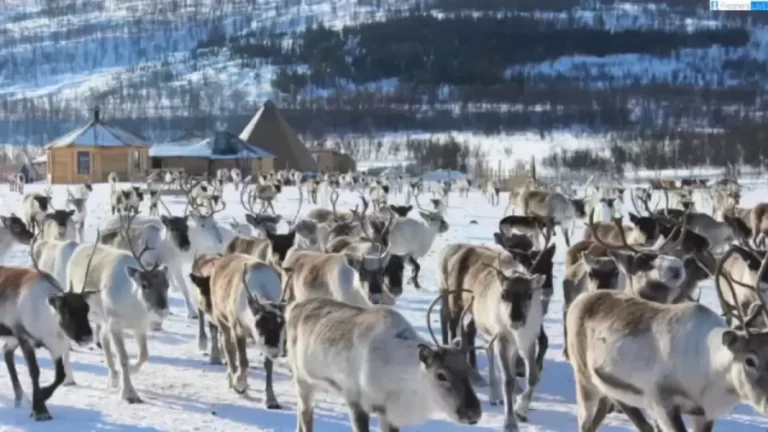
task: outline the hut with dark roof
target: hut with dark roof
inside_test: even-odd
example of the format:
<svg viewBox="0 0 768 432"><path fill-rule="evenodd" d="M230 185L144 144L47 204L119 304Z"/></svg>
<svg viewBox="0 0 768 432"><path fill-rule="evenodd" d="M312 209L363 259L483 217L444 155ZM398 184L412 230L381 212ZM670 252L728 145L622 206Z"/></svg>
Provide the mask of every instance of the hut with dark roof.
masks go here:
<svg viewBox="0 0 768 432"><path fill-rule="evenodd" d="M149 144L143 138L103 121L100 117L100 109L95 107L92 120L85 125L55 140L46 147L46 171L49 182L53 184L68 184L88 182L105 182L111 172L117 173L121 181L132 181L141 180L145 177L148 166Z"/></svg>
<svg viewBox="0 0 768 432"><path fill-rule="evenodd" d="M224 168L229 169L238 168L245 177L254 173L268 173L274 170L274 155L253 144L247 143L235 135L226 131L218 131L207 136L203 135L193 135L165 144L152 147L149 152L152 170L178 170L194 175L213 174L219 169Z"/></svg>

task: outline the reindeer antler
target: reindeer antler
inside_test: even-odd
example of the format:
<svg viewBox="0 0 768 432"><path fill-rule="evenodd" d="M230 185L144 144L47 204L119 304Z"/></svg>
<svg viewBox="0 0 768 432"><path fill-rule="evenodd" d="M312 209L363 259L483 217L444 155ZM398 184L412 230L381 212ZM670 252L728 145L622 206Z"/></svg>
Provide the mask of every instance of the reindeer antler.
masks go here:
<svg viewBox="0 0 768 432"><path fill-rule="evenodd" d="M148 240L145 240L145 244L143 249L137 255L135 251L134 244L131 238L131 225L137 214L136 212L128 217L128 220L125 228L119 231L121 238L128 244L130 253L136 260L143 271L148 272L156 270L159 266L159 262L155 262L154 266L150 269L147 269L143 264L141 260L145 253L151 249L148 244ZM120 215L121 223L124 216Z"/></svg>

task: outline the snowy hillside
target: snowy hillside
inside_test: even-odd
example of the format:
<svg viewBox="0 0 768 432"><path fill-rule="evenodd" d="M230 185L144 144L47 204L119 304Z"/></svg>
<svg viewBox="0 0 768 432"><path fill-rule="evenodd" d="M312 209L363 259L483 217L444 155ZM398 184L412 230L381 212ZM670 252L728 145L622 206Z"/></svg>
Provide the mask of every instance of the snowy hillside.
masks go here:
<svg viewBox="0 0 768 432"><path fill-rule="evenodd" d="M34 423L29 417L29 406L13 408L13 394L5 367L0 365L0 430L9 432L58 430L64 432L76 432L102 430L121 431L212 431L217 430L282 432L296 429L296 399L285 361L277 363L275 373L275 388L283 409L279 411L267 411L263 406L263 373L258 355L250 349L250 396L242 397L227 389L224 367L207 365L207 358L198 351L195 336L197 323L187 319L180 293L173 293L171 307L173 314L168 320L163 331L149 335L149 361L133 379L135 387L146 403L141 405L129 405L121 401L117 392L107 389L107 373L100 354L94 349L76 349L72 357L77 387L59 387L48 405L54 419L49 423ZM557 253L555 259L555 294L545 324L550 343L542 379L534 394L530 422L521 426L523 432L571 432L577 429L573 376L571 368L561 355L563 341L561 315L562 301L561 287L565 246L557 235ZM452 194L446 217L451 229L437 239L430 253L422 262L421 280L424 290L416 291L409 285L396 306L423 336L427 337L425 312L428 304L435 297L437 257L442 247L455 242L490 244L503 207L492 207L474 190L466 200ZM484 414L478 426L460 426L438 417L419 427L407 427L404 431L439 432L500 430L503 420L502 408L487 404L487 388L479 388ZM349 431L350 425L346 408L340 398L323 393L318 395L315 425L317 432ZM736 432L760 431L768 428L768 418L759 415L751 408L739 405L728 417L716 421L715 429ZM93 241L98 226L108 216L107 185L96 185L89 202L85 238ZM228 210L217 218L222 221L244 220L237 193L228 186L224 193ZM290 218L296 211L298 194L294 188L287 188L276 204L278 212ZM612 414L600 431L615 432L632 430L623 415ZM7 204L4 213L21 212L21 197L3 188L0 192L0 200ZM29 266L28 251L17 247L3 260L3 264ZM719 311L712 282L703 285L702 303ZM763 187L744 192L743 205L757 203L768 191ZM51 363L41 349L42 381L46 383L52 379ZM338 206L346 208L357 204L355 193L343 192ZM182 200L169 198L167 203L173 213L180 214L185 206ZM17 356L22 384L29 390L29 383L22 358ZM63 207L64 187L54 188L55 204ZM136 356L135 342L129 338L127 345L131 355ZM481 353L480 364L485 375L486 360ZM575 237L581 238L583 226L578 224ZM41 185L32 185L28 190L43 190Z"/></svg>

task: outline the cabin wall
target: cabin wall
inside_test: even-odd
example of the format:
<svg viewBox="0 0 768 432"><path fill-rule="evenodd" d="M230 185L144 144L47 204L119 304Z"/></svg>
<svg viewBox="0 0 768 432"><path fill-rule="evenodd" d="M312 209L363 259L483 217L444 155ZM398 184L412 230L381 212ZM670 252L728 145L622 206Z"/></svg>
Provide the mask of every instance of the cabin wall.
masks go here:
<svg viewBox="0 0 768 432"><path fill-rule="evenodd" d="M152 157L152 166L158 166L160 167L155 169L161 169L182 170L191 175L201 175L207 173L209 169L209 160L205 158L189 157Z"/></svg>
<svg viewBox="0 0 768 432"><path fill-rule="evenodd" d="M252 166L251 170L251 174L256 173L261 174L265 174L270 173L275 171L275 158L258 158L251 160Z"/></svg>
<svg viewBox="0 0 768 432"><path fill-rule="evenodd" d="M53 184L68 184L89 182L96 183L105 182L110 172L116 172L121 181L134 181L143 180L148 167L148 147L125 147L115 148L74 146L48 149L47 154L48 159L47 170L49 181ZM90 171L86 174L78 173L78 153L88 153L90 157ZM138 165L134 165L134 152L138 151Z"/></svg>

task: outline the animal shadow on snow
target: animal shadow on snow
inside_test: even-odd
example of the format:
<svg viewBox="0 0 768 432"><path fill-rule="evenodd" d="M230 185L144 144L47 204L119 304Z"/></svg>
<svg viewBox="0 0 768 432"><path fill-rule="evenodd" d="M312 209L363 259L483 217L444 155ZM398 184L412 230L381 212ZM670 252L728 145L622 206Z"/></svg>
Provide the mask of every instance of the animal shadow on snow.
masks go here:
<svg viewBox="0 0 768 432"><path fill-rule="evenodd" d="M37 422L29 417L30 408L27 402L16 408L13 399L0 396L0 423L4 427L17 427L30 432L49 432L51 428L63 430L114 430L129 429L134 432L161 432L158 428L117 423L105 420L102 413L98 410L79 407L57 405L55 401L55 395L47 404L53 418L52 422Z"/></svg>

